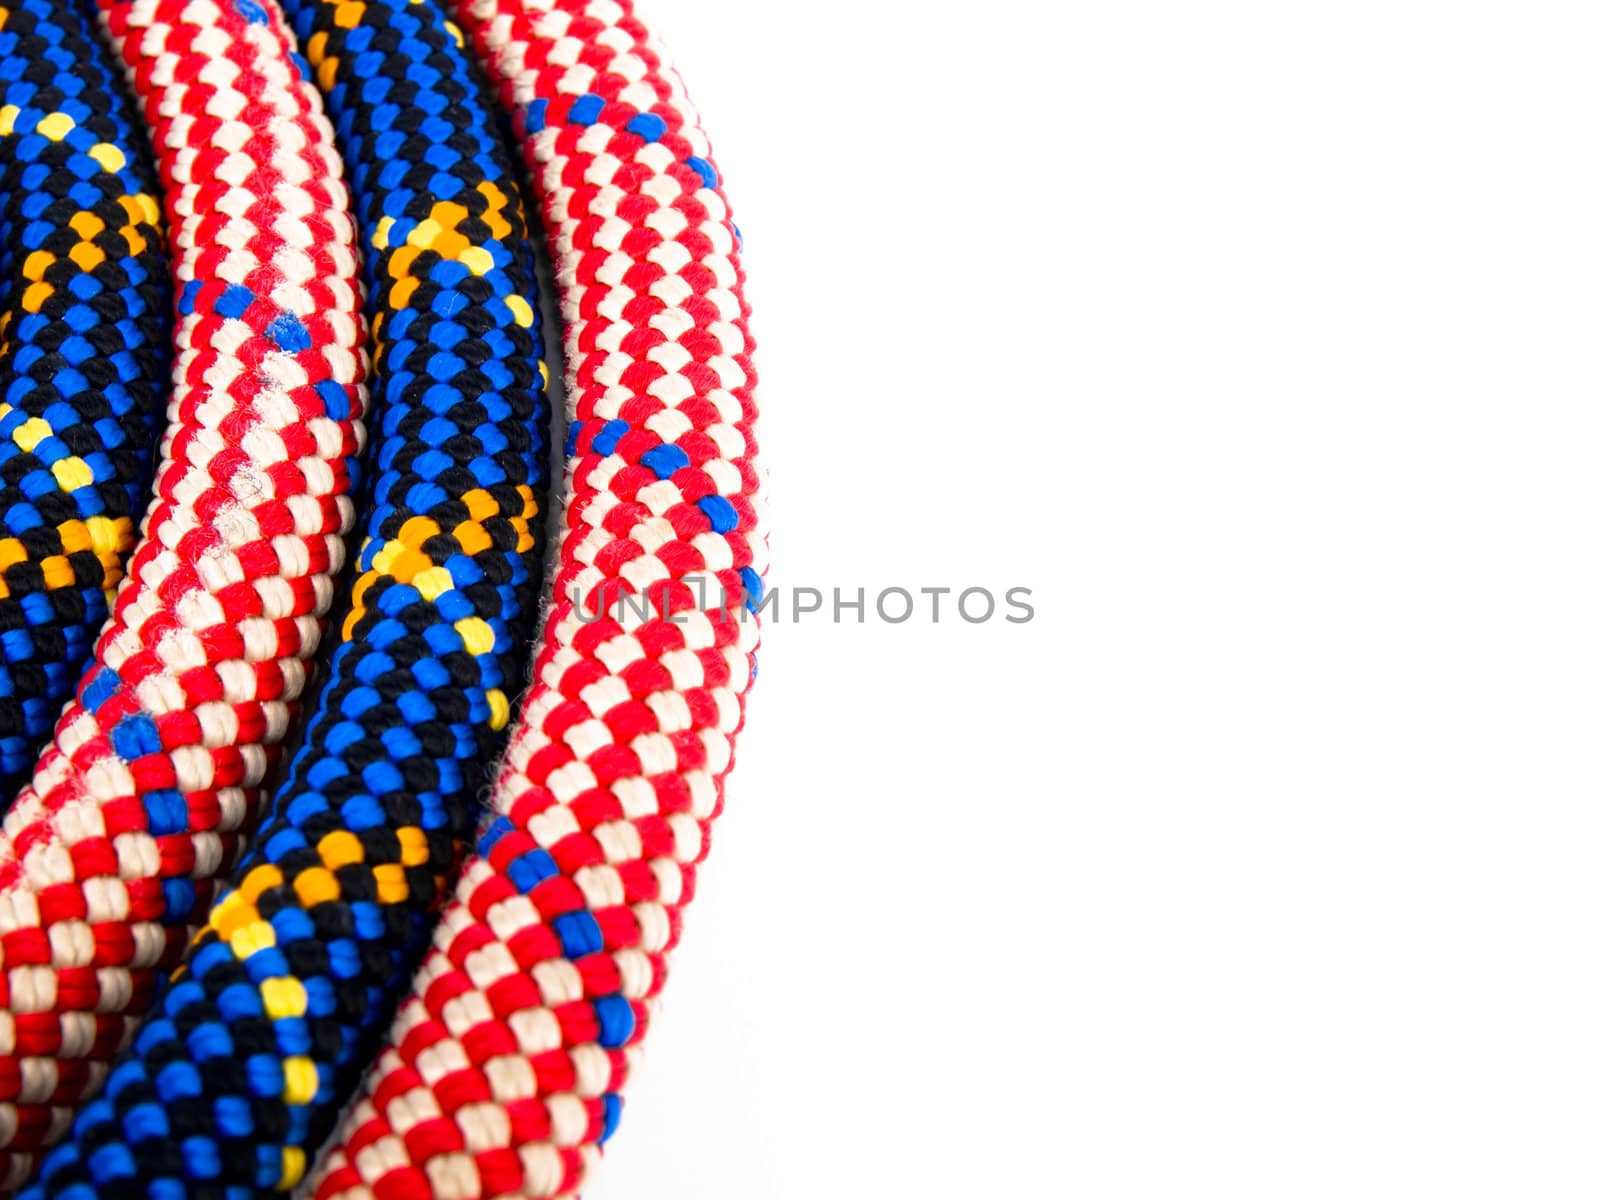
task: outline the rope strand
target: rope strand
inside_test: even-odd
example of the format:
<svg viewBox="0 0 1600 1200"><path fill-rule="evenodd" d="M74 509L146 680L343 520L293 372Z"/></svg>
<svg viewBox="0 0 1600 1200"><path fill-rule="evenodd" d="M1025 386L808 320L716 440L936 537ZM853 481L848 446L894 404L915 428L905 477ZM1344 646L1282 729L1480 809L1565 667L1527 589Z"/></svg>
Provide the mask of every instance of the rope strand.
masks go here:
<svg viewBox="0 0 1600 1200"><path fill-rule="evenodd" d="M332 1124L419 957L452 870L471 835L474 802L503 743L540 581L533 538L546 444L532 254L512 160L496 138L481 79L433 0L292 0L287 7L346 154L366 255L374 344L374 482L350 611L308 732L248 853L129 1051L112 1069L104 1096L88 1104L27 1195L232 1196L280 1192L295 1185Z"/></svg>
<svg viewBox="0 0 1600 1200"><path fill-rule="evenodd" d="M317 1200L572 1196L618 1123L624 1081L651 1014L705 852L752 677L765 548L758 527L752 368L738 247L702 130L655 42L622 0L459 0L456 14L514 116L557 258L569 376L568 490L556 590L531 690L491 801L497 815L482 834L378 1060L309 1185Z"/></svg>
<svg viewBox="0 0 1600 1200"><path fill-rule="evenodd" d="M169 364L170 284L148 151L132 126L130 106L84 14L66 0L5 0L0 6L0 240L5 249L0 312L0 802L9 800L26 779L64 701L76 685L134 542L135 520L148 499L152 453Z"/></svg>
<svg viewBox="0 0 1600 1200"><path fill-rule="evenodd" d="M289 35L270 0L102 0L100 17L150 129L164 193L176 284L174 387L152 510L90 668L0 832L0 1004L11 1016L0 1027L0 1174L15 1184L39 1149L62 1134L76 1102L97 1087L112 1056L210 904L213 877L230 866L305 681L305 660L317 646L353 514L347 460L360 450L364 335L353 226L331 130L291 57Z"/></svg>

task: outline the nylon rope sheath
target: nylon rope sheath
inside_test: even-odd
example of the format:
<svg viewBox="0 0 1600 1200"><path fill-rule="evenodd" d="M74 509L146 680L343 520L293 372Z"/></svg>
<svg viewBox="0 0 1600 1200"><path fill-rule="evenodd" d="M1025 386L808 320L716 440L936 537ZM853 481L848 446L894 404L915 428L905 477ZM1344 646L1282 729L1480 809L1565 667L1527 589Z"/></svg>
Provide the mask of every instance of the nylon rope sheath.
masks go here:
<svg viewBox="0 0 1600 1200"><path fill-rule="evenodd" d="M205 1196L267 1194L294 1186L326 1134L420 954L448 877L471 833L476 798L498 753L523 671L538 579L533 529L547 443L532 258L515 173L456 32L431 0L301 0L286 6L328 105L350 172L366 255L374 344L374 476L353 598L316 712L251 849L135 1041L28 1194Z"/></svg>
<svg viewBox="0 0 1600 1200"><path fill-rule="evenodd" d="M16 1181L34 1150L68 1130L25 1195L240 1198L285 1193L389 1199L574 1196L619 1122L623 1094L693 896L753 679L766 557L756 459L753 369L739 243L699 120L654 37L620 0L293 1L304 60L289 51L273 0L101 0L153 130L178 265L180 326L173 412L192 421L207 405L183 370L191 314L240 319L288 359L317 348L326 371L294 374L265 352L226 381L288 392L305 383L324 423L295 465L319 458L335 481L318 495L324 554L243 560L226 587L248 586L267 609L286 579L315 576L304 614L270 621L272 644L248 645L251 613L192 629L205 598L180 596L141 647L154 668L129 689L123 657L93 667L57 737L85 736L57 753L94 785L53 792L51 751L18 805L44 832L15 870L0 843L0 953L8 984L32 986L43 1035L18 1062L14 1127L32 1131L8 1166ZM491 789L480 788L510 720L536 588L542 366L519 192L472 64L477 59L521 148L561 288L567 405L566 486L553 588L528 692ZM323 89L350 172L372 300L375 435L354 586L314 714L245 860L231 864L269 762L264 746L285 734L351 511L344 462L360 449L362 331L348 216L320 109L296 71ZM192 286L184 272L199 225L219 212L259 234L278 172L256 174L263 130L301 104L297 152L322 164L327 188L274 214L277 259L331 258L291 287L331 293L296 309L271 285ZM177 661L231 684L208 635L281 673L275 707L207 702L161 675ZM173 546L206 543L192 573L212 572L246 503L205 504L197 488ZM251 237L232 223L210 238L219 275ZM214 424L213 454L252 458L248 431ZM117 605L146 585L139 550ZM130 1046L128 1016L156 1007ZM189 85L232 90L194 104Z"/></svg>
<svg viewBox="0 0 1600 1200"><path fill-rule="evenodd" d="M752 367L738 245L703 131L652 35L619 0L460 0L454 12L491 75L522 139L561 279L569 417L565 526L553 601L529 694L491 801L498 816L484 830L380 1055L309 1185L317 1200L573 1196L618 1124L623 1086L661 987L721 799L753 667L766 547L759 529Z"/></svg>
<svg viewBox="0 0 1600 1200"><path fill-rule="evenodd" d="M102 0L100 21L148 124L162 186L173 261L176 313L172 390L152 509L88 671L0 831L0 1146L0 1177L16 1184L38 1150L64 1132L73 1105L103 1079L106 1064L209 906L215 876L231 864L303 685L353 515L347 461L361 449L365 336L349 206L333 139L314 89L301 77L282 18L249 0Z"/></svg>
<svg viewBox="0 0 1600 1200"><path fill-rule="evenodd" d="M135 538L135 523L147 501L157 422L167 391L170 325L170 281L148 148L134 131L129 103L87 16L67 0L6 0L0 4L0 245L4 245L0 311L0 804L8 802L31 772L36 754L80 676Z"/></svg>

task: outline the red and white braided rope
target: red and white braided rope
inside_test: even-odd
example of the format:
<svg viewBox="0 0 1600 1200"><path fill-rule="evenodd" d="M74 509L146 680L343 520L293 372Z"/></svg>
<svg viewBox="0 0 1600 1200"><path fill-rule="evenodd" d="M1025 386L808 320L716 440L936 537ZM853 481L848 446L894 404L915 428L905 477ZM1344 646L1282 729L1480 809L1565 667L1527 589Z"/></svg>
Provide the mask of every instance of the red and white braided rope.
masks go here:
<svg viewBox="0 0 1600 1200"><path fill-rule="evenodd" d="M272 0L101 0L101 16L149 124L162 178L180 303L174 389L152 508L88 677L0 833L0 1178L14 1186L35 1152L56 1138L146 1005L158 971L172 964L190 934L188 918L207 912L212 879L229 865L304 685L353 517L346 459L360 451L365 363L354 229L340 163L317 95L292 65L290 37ZM194 901L170 913L163 881L194 879Z"/></svg>
<svg viewBox="0 0 1600 1200"><path fill-rule="evenodd" d="M654 39L621 0L459 0L455 13L516 119L546 222L562 293L569 420L576 423L555 592L530 694L491 802L500 817L466 869L382 1053L311 1184L317 1198L568 1196L576 1190L616 1117L617 1096L646 1025L720 802L752 670L758 628L738 599L766 566L758 515L752 367L737 242L698 121ZM649 595L648 615L626 604L597 611L620 592Z"/></svg>

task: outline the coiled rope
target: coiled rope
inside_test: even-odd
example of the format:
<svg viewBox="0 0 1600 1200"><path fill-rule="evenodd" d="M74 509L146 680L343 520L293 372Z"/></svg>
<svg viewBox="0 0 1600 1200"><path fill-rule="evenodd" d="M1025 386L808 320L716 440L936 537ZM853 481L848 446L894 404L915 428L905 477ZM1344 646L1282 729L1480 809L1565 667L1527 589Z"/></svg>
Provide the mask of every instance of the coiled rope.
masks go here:
<svg viewBox="0 0 1600 1200"><path fill-rule="evenodd" d="M619 0L459 0L455 13L523 142L562 289L569 411L566 505L554 596L529 695L491 797L492 810L379 1058L308 1187L318 1197L573 1195L618 1121L622 1087L660 989L721 798L754 662L765 550L758 523L752 370L738 246L703 133L652 37ZM489 612L514 626L518 579L463 580L456 561L529 552L520 534L475 557L458 544L457 530L530 518L532 493L504 489L480 517L465 496L493 489L476 465L534 469L513 445L467 447L473 434L428 408L437 391L415 380L382 398L422 422L383 427L374 504L356 592L322 706L237 884L218 903L157 1014L28 1191L28 1196L245 1196L294 1186L406 965L451 853L451 759L470 769L505 716L490 660L501 644ZM453 353L431 330L449 326L472 270L441 278L445 243L468 254L478 229L411 211L372 232L385 372L423 313L407 300L436 284L427 360ZM410 72L368 91L367 45L331 32L375 25L406 39L417 5L368 21L362 0L318 7L305 48L338 104L360 92L372 115L343 127L357 162L377 165L362 147L423 103ZM163 917L78 923L156 964L176 957ZM102 1035L88 1057L103 1062L125 1025L90 1012L128 1010L120 993L78 1010ZM100 736L128 766L189 763L115 732ZM212 836L213 861L144 876L166 890L222 866L225 839ZM481 669L435 688L412 668L433 656ZM239 0L247 28L222 31L222 42L274 27L274 10ZM38 1077L83 1060L78 1042L39 1057ZM62 736L98 711L94 671ZM57 1128L81 1088L35 1106ZM96 800L71 810L74 830L114 808ZM6 947L10 894L0 889L0 954ZM455 469L448 498L417 494ZM109 977L132 994L146 977L127 969ZM82 904L123 886L121 868ZM242 736L221 727L212 757ZM135 0L142 18L163 0ZM458 496L466 515L443 515Z"/></svg>
<svg viewBox="0 0 1600 1200"><path fill-rule="evenodd" d="M360 449L364 334L351 216L331 133L314 90L299 75L280 16L252 0L102 0L100 16L148 123L164 190L176 285L174 386L152 510L88 672L0 834L0 1175L15 1184L33 1153L64 1131L74 1104L103 1078L106 1064L210 905L213 876L229 866L302 688L353 516L346 460Z"/></svg>
<svg viewBox="0 0 1600 1200"><path fill-rule="evenodd" d="M752 367L738 246L704 137L677 77L625 0L459 0L454 12L514 116L552 241L562 293L570 426L565 523L556 588L531 690L491 801L498 815L483 833L379 1057L310 1185L317 1198L571 1196L616 1126L628 1067L646 1028L715 817L754 666L755 619L766 553L758 527Z"/></svg>
<svg viewBox="0 0 1600 1200"><path fill-rule="evenodd" d="M546 450L532 254L513 167L457 32L431 0L297 0L287 5L345 151L365 245L374 340L375 479L352 604L314 716L252 847L100 1098L83 1108L70 1140L48 1157L32 1195L214 1196L281 1191L295 1185L359 1077L358 1069L425 946L429 923L472 828L474 804L500 747L525 659L538 582L533 530Z"/></svg>
<svg viewBox="0 0 1600 1200"><path fill-rule="evenodd" d="M168 390L170 284L148 151L132 127L129 105L85 14L67 0L0 1L0 283L5 298L0 306L0 805L9 800L31 772L36 754L79 678L118 582L146 501L159 413Z"/></svg>

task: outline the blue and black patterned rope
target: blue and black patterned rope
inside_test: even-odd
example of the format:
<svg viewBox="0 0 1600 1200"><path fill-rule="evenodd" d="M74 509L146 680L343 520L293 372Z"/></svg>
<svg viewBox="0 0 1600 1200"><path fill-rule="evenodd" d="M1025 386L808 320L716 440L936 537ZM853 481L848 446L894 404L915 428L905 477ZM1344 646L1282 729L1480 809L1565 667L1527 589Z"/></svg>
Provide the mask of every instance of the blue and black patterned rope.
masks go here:
<svg viewBox="0 0 1600 1200"><path fill-rule="evenodd" d="M26 1196L237 1198L286 1190L300 1180L411 973L456 860L473 828L475 801L498 752L525 661L539 580L534 531L543 484L545 403L531 248L512 162L498 138L479 73L433 0L293 0L285 5L340 136L365 237L375 354L371 506L348 616L316 712L254 844L135 1041Z"/></svg>
<svg viewBox="0 0 1600 1200"><path fill-rule="evenodd" d="M148 493L151 453L168 386L170 311L168 269L160 231L160 208L143 133L135 133L131 104L87 15L71 0L0 0L0 284L5 290L0 315L0 803L8 800L31 772L35 755L80 675L121 574Z"/></svg>

